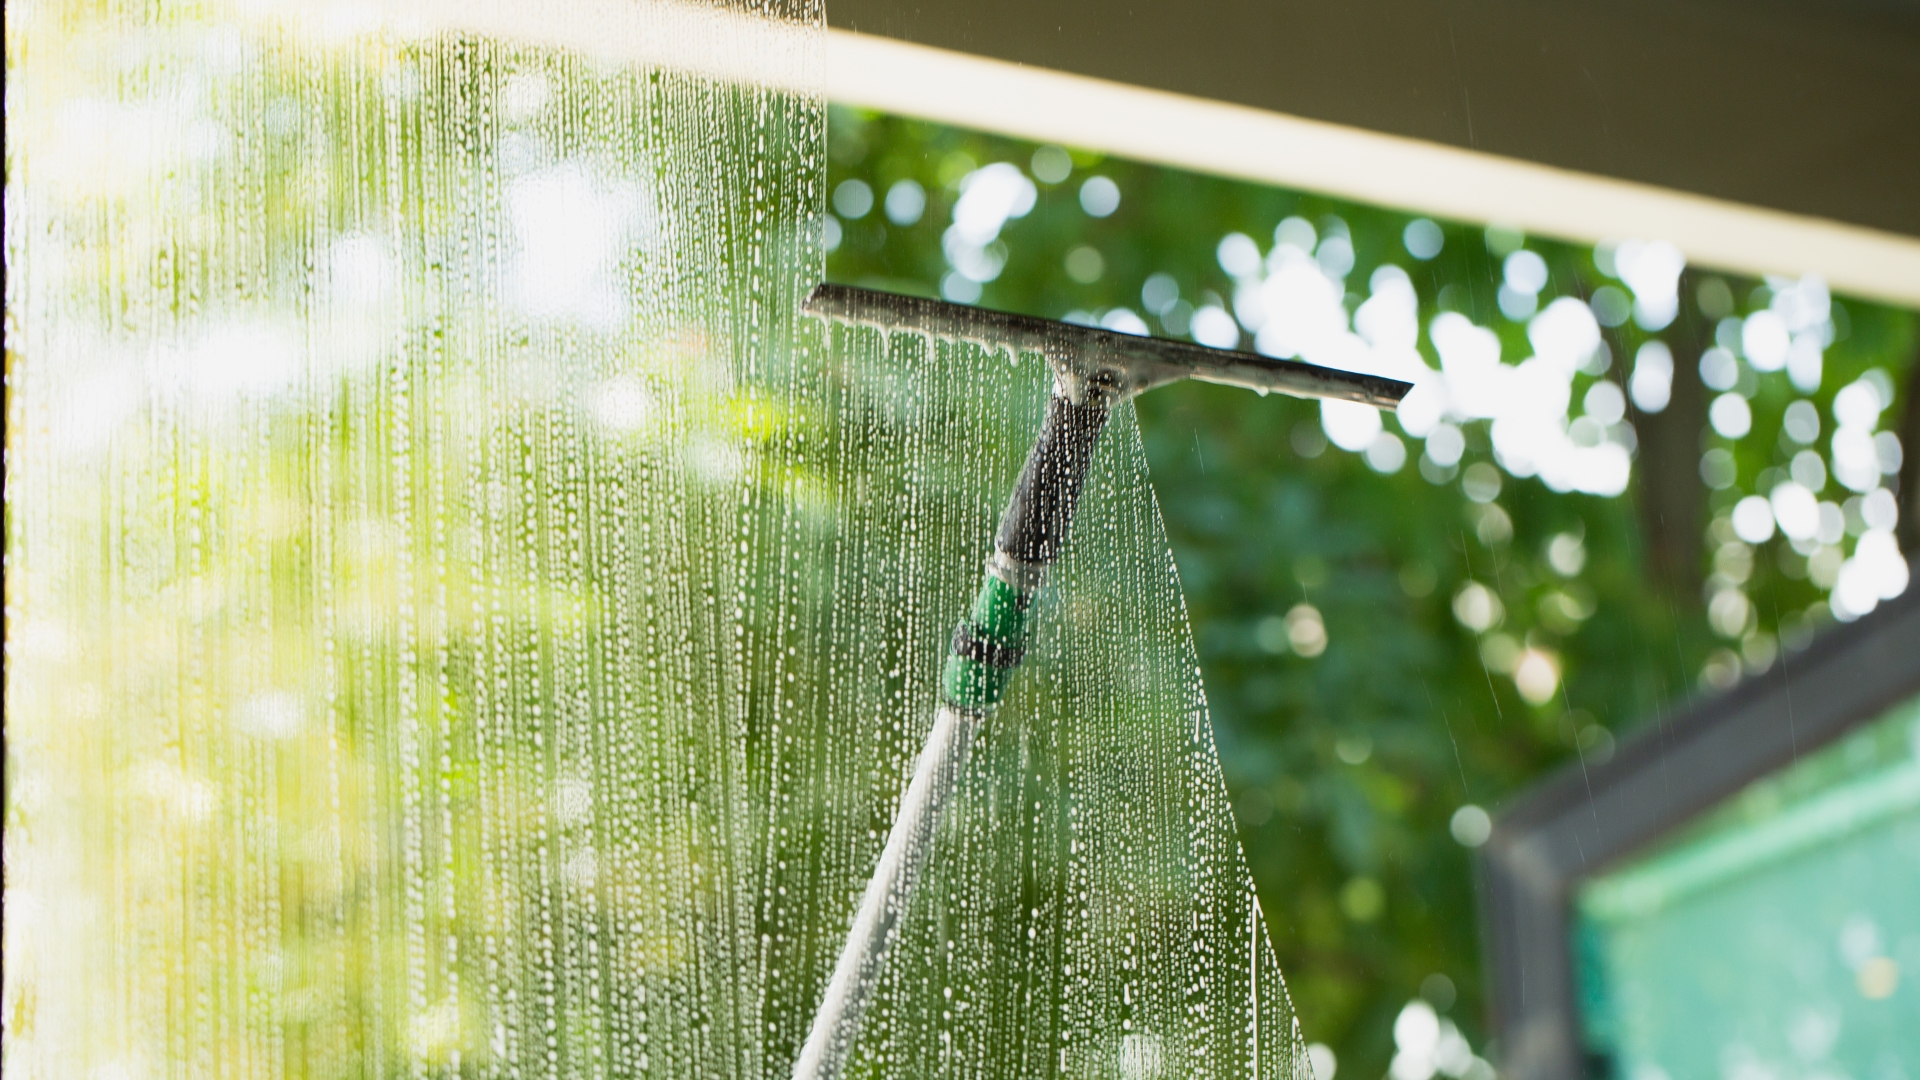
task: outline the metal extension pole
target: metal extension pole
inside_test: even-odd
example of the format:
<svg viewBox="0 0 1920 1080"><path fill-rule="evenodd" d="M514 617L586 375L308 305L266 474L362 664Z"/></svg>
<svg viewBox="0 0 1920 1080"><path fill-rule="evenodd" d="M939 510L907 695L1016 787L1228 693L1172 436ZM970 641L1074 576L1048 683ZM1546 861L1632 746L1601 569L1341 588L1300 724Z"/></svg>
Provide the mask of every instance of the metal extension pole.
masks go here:
<svg viewBox="0 0 1920 1080"><path fill-rule="evenodd" d="M957 626L942 674L942 702L796 1064L793 1080L836 1080L855 1043L863 1014L882 976L888 952L894 942L978 728L992 716L1024 654L1031 603L1065 538L1091 458L1111 408L1105 395L1084 392L1077 404L1057 384L1044 422L1001 521L987 577L967 617Z"/></svg>
<svg viewBox="0 0 1920 1080"><path fill-rule="evenodd" d="M837 965L823 995L814 1023L793 1070L794 1080L825 1080L838 1076L854 1043L865 1008L883 971L886 956L926 860L945 807L967 759L979 717L941 705L873 875L864 894Z"/></svg>

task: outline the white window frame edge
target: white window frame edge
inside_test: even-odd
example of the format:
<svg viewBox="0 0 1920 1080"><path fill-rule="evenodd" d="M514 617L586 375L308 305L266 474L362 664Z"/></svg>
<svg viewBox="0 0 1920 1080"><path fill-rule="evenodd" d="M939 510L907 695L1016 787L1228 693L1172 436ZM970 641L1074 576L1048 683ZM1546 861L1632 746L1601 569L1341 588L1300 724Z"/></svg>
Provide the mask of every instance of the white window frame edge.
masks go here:
<svg viewBox="0 0 1920 1080"><path fill-rule="evenodd" d="M783 22L677 0L584 0L535 8L509 0L263 0L259 12L275 19L319 19L329 37L377 27L409 37L458 30L564 49L609 62L655 64L722 79L826 96L832 102L1193 171L1291 188L1457 221L1513 226L1533 234L1582 244L1637 238L1668 240L1697 265L1748 275L1820 275L1835 292L1920 308L1920 238L1763 208L1289 115L836 29L825 30L823 50L818 25Z"/></svg>

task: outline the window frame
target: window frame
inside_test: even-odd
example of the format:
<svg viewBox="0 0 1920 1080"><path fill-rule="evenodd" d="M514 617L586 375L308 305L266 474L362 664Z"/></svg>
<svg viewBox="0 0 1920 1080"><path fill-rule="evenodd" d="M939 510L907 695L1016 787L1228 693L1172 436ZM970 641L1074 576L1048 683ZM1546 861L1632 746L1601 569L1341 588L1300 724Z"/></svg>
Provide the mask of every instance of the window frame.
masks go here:
<svg viewBox="0 0 1920 1080"><path fill-rule="evenodd" d="M1492 833L1475 858L1482 945L1493 1029L1501 1047L1502 1073L1518 1080L1574 1080L1592 1075L1581 1033L1571 906L1581 884L1662 840L1745 787L1884 714L1886 710L1920 693L1920 589L1912 589L1864 618L1822 634L1803 653L1785 653L1773 668L1672 718L1647 721L1603 764L1572 762L1517 797L1496 816Z"/></svg>

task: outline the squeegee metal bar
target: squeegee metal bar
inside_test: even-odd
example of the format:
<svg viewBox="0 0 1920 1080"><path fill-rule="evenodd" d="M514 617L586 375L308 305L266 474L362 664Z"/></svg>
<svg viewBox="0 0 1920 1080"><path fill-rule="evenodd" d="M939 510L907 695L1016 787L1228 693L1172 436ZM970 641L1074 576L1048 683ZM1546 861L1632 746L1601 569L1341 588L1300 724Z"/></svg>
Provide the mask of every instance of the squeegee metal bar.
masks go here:
<svg viewBox="0 0 1920 1080"><path fill-rule="evenodd" d="M993 350L1005 347L1047 354L1052 361L1097 369L1119 383L1114 388L1122 398L1184 378L1300 397L1351 401L1393 409L1412 386L1398 380L1174 340L1142 336L994 310L837 284L822 284L814 287L803 306L808 314L890 331L908 331L973 342Z"/></svg>

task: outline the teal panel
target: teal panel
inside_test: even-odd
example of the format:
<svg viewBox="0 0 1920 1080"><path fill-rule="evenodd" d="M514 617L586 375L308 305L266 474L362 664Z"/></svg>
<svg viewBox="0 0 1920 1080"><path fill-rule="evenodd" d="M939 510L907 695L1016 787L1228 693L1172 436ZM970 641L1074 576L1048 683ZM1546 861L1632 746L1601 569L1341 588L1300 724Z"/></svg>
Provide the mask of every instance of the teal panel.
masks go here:
<svg viewBox="0 0 1920 1080"><path fill-rule="evenodd" d="M1909 702L1850 738L1752 785L1660 849L1590 881L1579 891L1574 942L1587 1043L1612 1075L1640 1080L1724 1077L1734 1080L1845 1077L1890 1080L1920 1076L1920 725L1920 702Z"/></svg>

